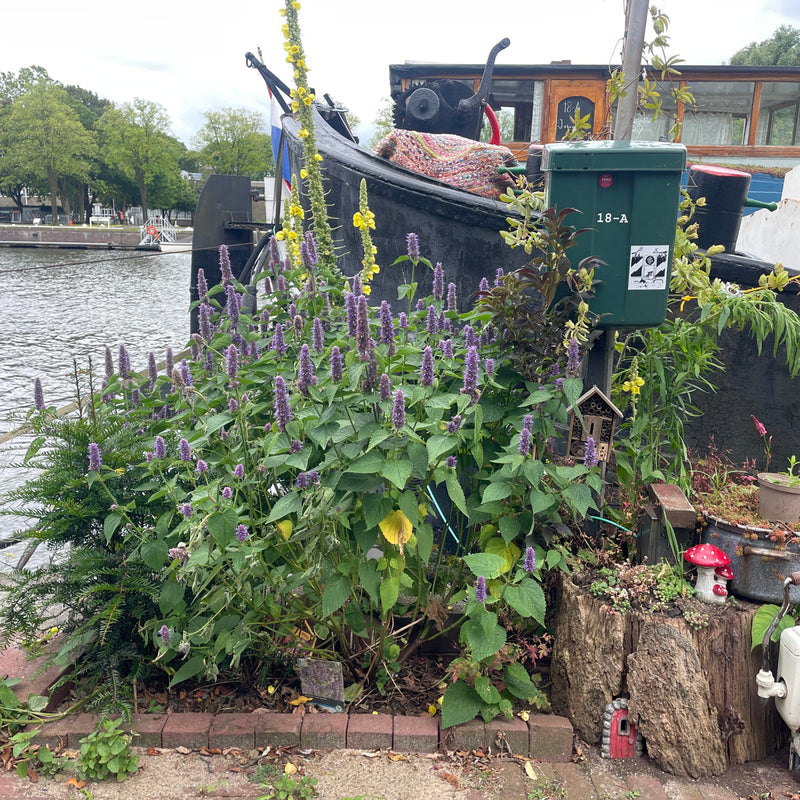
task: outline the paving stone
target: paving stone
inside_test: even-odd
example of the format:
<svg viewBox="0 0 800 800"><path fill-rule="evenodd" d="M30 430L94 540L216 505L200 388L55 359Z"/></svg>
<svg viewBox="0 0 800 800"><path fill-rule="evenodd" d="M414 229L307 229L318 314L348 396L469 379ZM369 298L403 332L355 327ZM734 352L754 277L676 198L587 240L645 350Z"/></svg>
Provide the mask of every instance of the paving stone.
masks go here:
<svg viewBox="0 0 800 800"><path fill-rule="evenodd" d="M66 716L61 719L38 726L40 729L33 741L39 745L45 746L54 751L60 747L68 747L68 734L75 720L75 716Z"/></svg>
<svg viewBox="0 0 800 800"><path fill-rule="evenodd" d="M274 747L298 745L301 740L301 727L303 719L302 715L292 714L284 714L272 712L256 712L252 714L255 734L255 746L262 751L268 744Z"/></svg>
<svg viewBox="0 0 800 800"><path fill-rule="evenodd" d="M446 750L462 750L485 749L487 744L486 725L482 720L474 719L468 722L446 729L442 731L442 742Z"/></svg>
<svg viewBox="0 0 800 800"><path fill-rule="evenodd" d="M167 719L167 715L163 713L157 714L148 714L140 713L133 716L131 727L134 732L138 734L133 741L133 745L141 747L162 747L162 732Z"/></svg>
<svg viewBox="0 0 800 800"><path fill-rule="evenodd" d="M528 722L529 732L529 753L531 758L552 762L569 762L572 756L573 746L573 727L567 718L554 715L537 714L530 717Z"/></svg>
<svg viewBox="0 0 800 800"><path fill-rule="evenodd" d="M320 749L340 749L346 747L346 735L349 715L341 713L335 714L304 714L301 732L301 743L303 748Z"/></svg>
<svg viewBox="0 0 800 800"><path fill-rule="evenodd" d="M12 646L0 651L0 674L20 680L13 686L13 691L20 700L26 701L30 695L51 696L45 710L52 711L57 707L70 691L70 686L66 684L60 687L50 695L50 687L72 667L51 667L38 675L46 657L28 659L24 650ZM51 643L49 647L55 647L56 643Z"/></svg>
<svg viewBox="0 0 800 800"><path fill-rule="evenodd" d="M527 723L517 718L510 719L498 718L486 724L486 745L492 749L492 754L496 754L509 751L503 750L501 742L503 738L510 746L513 754L527 757L529 746L529 731ZM502 738L497 737L499 732L503 734Z"/></svg>
<svg viewBox="0 0 800 800"><path fill-rule="evenodd" d="M347 732L347 748L372 750L377 749L390 749L393 745L393 719L391 715L381 714L354 714L349 717Z"/></svg>
<svg viewBox="0 0 800 800"><path fill-rule="evenodd" d="M255 725L252 713L237 712L235 713L222 713L215 716L209 730L209 748L235 748L251 750L255 745Z"/></svg>
<svg viewBox="0 0 800 800"><path fill-rule="evenodd" d="M534 765L534 769L542 774L536 785L551 783L563 788L563 794L552 792L554 797L562 796L572 800L595 800L599 797L592 782L589 771L584 765L571 763L550 763Z"/></svg>
<svg viewBox="0 0 800 800"><path fill-rule="evenodd" d="M207 712L188 712L169 715L162 731L162 739L163 747L170 748L181 746L193 749L197 749L208 746L208 734L214 715Z"/></svg>
<svg viewBox="0 0 800 800"><path fill-rule="evenodd" d="M95 714L83 713L76 716L68 733L68 747L74 749L78 749L80 740L92 733L96 728L102 716Z"/></svg>
<svg viewBox="0 0 800 800"><path fill-rule="evenodd" d="M632 793L636 793L637 800L669 800L668 796L660 780L651 776L640 774L634 774L627 777L627 783Z"/></svg>
<svg viewBox="0 0 800 800"><path fill-rule="evenodd" d="M406 752L411 753L415 752L428 753L437 751L439 744L439 726L437 718L428 716L394 716L394 729L392 749L397 752Z"/></svg>

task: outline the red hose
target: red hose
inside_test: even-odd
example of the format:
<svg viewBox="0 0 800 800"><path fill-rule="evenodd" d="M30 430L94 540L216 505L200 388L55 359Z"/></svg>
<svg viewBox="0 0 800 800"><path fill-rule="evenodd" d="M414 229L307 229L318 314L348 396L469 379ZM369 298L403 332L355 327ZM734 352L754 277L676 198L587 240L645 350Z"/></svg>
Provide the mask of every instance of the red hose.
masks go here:
<svg viewBox="0 0 800 800"><path fill-rule="evenodd" d="M494 112L490 106L487 103L484 107L484 113L488 120L492 134L489 143L493 145L499 145L501 142L500 130L497 118Z"/></svg>

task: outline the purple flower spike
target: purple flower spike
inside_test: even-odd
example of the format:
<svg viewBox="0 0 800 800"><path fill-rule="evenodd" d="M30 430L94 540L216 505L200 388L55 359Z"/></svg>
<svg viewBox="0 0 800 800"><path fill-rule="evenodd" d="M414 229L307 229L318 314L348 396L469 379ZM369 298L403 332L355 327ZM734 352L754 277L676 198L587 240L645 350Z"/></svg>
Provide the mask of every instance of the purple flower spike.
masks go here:
<svg viewBox="0 0 800 800"><path fill-rule="evenodd" d="M490 289L487 278L483 277L479 284L479 291L482 293L489 293Z"/></svg>
<svg viewBox="0 0 800 800"><path fill-rule="evenodd" d="M34 379L34 405L37 410L43 410L45 407L43 396L43 391L41 382L39 378Z"/></svg>
<svg viewBox="0 0 800 800"><path fill-rule="evenodd" d="M317 353L321 352L324 348L324 330L322 321L319 317L315 317L312 324L312 344L313 350Z"/></svg>
<svg viewBox="0 0 800 800"><path fill-rule="evenodd" d="M164 439L159 435L155 437L154 454L155 458L162 459L166 458L166 447Z"/></svg>
<svg viewBox="0 0 800 800"><path fill-rule="evenodd" d="M197 287L198 299L204 302L208 294L208 287L203 268L199 268L197 275Z"/></svg>
<svg viewBox="0 0 800 800"><path fill-rule="evenodd" d="M179 455L181 460L187 462L192 460L191 452L191 448L188 442L185 438L182 438L179 443Z"/></svg>
<svg viewBox="0 0 800 800"><path fill-rule="evenodd" d="M463 422L461 414L458 414L453 416L447 424L446 429L448 433L454 433L458 431L462 425Z"/></svg>
<svg viewBox="0 0 800 800"><path fill-rule="evenodd" d="M270 349L275 351L279 357L284 355L287 351L287 347L285 343L283 331L283 325L280 323L276 323L273 337L270 344Z"/></svg>
<svg viewBox="0 0 800 800"><path fill-rule="evenodd" d="M238 324L239 320L240 299L232 283L228 283L225 287L226 303L225 309L230 321L231 328L235 328Z"/></svg>
<svg viewBox="0 0 800 800"><path fill-rule="evenodd" d="M290 453L300 453L304 448L303 443L296 439L292 439L290 443Z"/></svg>
<svg viewBox="0 0 800 800"><path fill-rule="evenodd" d="M99 447L96 443L90 443L88 446L89 472L95 472L99 471L102 464L102 454Z"/></svg>
<svg viewBox="0 0 800 800"><path fill-rule="evenodd" d="M222 491L222 497L225 499L231 499L233 495L233 491L231 487L227 486L225 486Z"/></svg>
<svg viewBox="0 0 800 800"><path fill-rule="evenodd" d="M240 480L244 478L244 465L239 462L234 469L233 473L236 478Z"/></svg>
<svg viewBox="0 0 800 800"><path fill-rule="evenodd" d="M119 348L119 373L121 378L125 379L129 377L131 367L128 353L124 345L120 343Z"/></svg>
<svg viewBox="0 0 800 800"><path fill-rule="evenodd" d="M568 347L568 358L566 368L566 370L568 377L573 377L577 376L580 370L580 350L578 341L574 338L571 338Z"/></svg>
<svg viewBox="0 0 800 800"><path fill-rule="evenodd" d="M106 346L105 349L105 376L108 380L113 376L115 371L114 369L113 356L110 347Z"/></svg>
<svg viewBox="0 0 800 800"><path fill-rule="evenodd" d="M190 503L183 503L180 510L183 516L188 519L193 515L193 509Z"/></svg>
<svg viewBox="0 0 800 800"><path fill-rule="evenodd" d="M330 361L331 378L333 382L337 383L342 379L343 373L343 359L338 346L334 345L331 350Z"/></svg>
<svg viewBox="0 0 800 800"><path fill-rule="evenodd" d="M219 248L219 261L222 279L221 282L225 287L233 282L233 275L231 269L231 263L228 249L226 245L222 244Z"/></svg>
<svg viewBox="0 0 800 800"><path fill-rule="evenodd" d="M384 401L388 400L391 396L391 382L388 374L384 373L380 377L379 383L380 391L380 398Z"/></svg>
<svg viewBox="0 0 800 800"><path fill-rule="evenodd" d="M436 333L438 329L438 323L435 306L431 305L428 308L426 320L426 329L428 333L432 335Z"/></svg>
<svg viewBox="0 0 800 800"><path fill-rule="evenodd" d="M409 258L416 261L420 258L419 241L416 233L408 233L406 237L407 243L407 253Z"/></svg>
<svg viewBox="0 0 800 800"><path fill-rule="evenodd" d="M282 376L278 375L275 379L274 384L274 407L276 423L280 432L285 432L286 426L292 419L292 415L289 402L289 396L285 381Z"/></svg>
<svg viewBox="0 0 800 800"><path fill-rule="evenodd" d="M348 332L349 337L354 338L356 334L357 317L356 302L356 297L352 292L348 292L345 296L344 306Z"/></svg>
<svg viewBox="0 0 800 800"><path fill-rule="evenodd" d="M362 356L367 355L370 349L370 336L369 315L366 297L362 294L357 297L356 343L357 352Z"/></svg>
<svg viewBox="0 0 800 800"><path fill-rule="evenodd" d="M209 304L204 302L200 305L198 313L199 325L200 334L206 342L210 341L212 337L211 317L213 310Z"/></svg>
<svg viewBox="0 0 800 800"><path fill-rule="evenodd" d="M268 263L269 267L273 268L281 264L281 258L276 237L272 236L269 241L269 251Z"/></svg>
<svg viewBox="0 0 800 800"><path fill-rule="evenodd" d="M170 641L171 637L171 631L166 625L162 625L158 632L158 634L161 639L163 646L165 647L169 646Z"/></svg>
<svg viewBox="0 0 800 800"><path fill-rule="evenodd" d="M446 462L446 466L451 469L456 467L457 463L457 458L455 455L447 456Z"/></svg>
<svg viewBox="0 0 800 800"><path fill-rule="evenodd" d="M317 384L317 380L311 359L309 346L304 343L301 348L299 359L299 372L297 381L297 385L302 394L307 396L308 392L308 387Z"/></svg>
<svg viewBox="0 0 800 800"><path fill-rule="evenodd" d="M310 266L315 266L318 261L318 253L315 239L312 231L307 231L305 235L305 243L307 247L310 261Z"/></svg>
<svg viewBox="0 0 800 800"><path fill-rule="evenodd" d="M292 321L295 333L298 338L302 336L304 329L304 320L302 316L298 314L295 314Z"/></svg>
<svg viewBox="0 0 800 800"><path fill-rule="evenodd" d="M437 262L434 269L433 282L433 296L435 300L440 301L444 299L444 273L441 262Z"/></svg>
<svg viewBox="0 0 800 800"><path fill-rule="evenodd" d="M485 603L487 593L485 577L480 574L477 579L475 590L475 597L477 601L481 603Z"/></svg>
<svg viewBox="0 0 800 800"><path fill-rule="evenodd" d="M173 348L167 347L165 357L165 372L166 376L171 378L174 367L174 357L172 349Z"/></svg>
<svg viewBox="0 0 800 800"><path fill-rule="evenodd" d="M154 353L151 350L148 354L148 390L152 391L157 380L158 376L157 365Z"/></svg>
<svg viewBox="0 0 800 800"><path fill-rule="evenodd" d="M398 389L394 398L392 413L392 422L396 430L402 429L405 425L406 418L405 405L405 398L402 390Z"/></svg>
<svg viewBox="0 0 800 800"><path fill-rule="evenodd" d="M359 274L353 275L353 294L357 297L363 294L363 290L361 278Z"/></svg>
<svg viewBox="0 0 800 800"><path fill-rule="evenodd" d="M239 542L244 542L248 537L248 530L247 526L243 524L238 524L236 531L236 537Z"/></svg>
<svg viewBox="0 0 800 800"><path fill-rule="evenodd" d="M417 311L424 311L425 309L424 301L422 298L418 298L417 302L415 307Z"/></svg>
<svg viewBox="0 0 800 800"><path fill-rule="evenodd" d="M235 414L239 407L238 401L233 397L229 399L228 405L230 413Z"/></svg>
<svg viewBox="0 0 800 800"><path fill-rule="evenodd" d="M422 364L421 362L419 383L423 386L429 386L433 385L434 379L434 366L432 350L430 346L426 346L423 351Z"/></svg>
<svg viewBox="0 0 800 800"><path fill-rule="evenodd" d="M398 324L401 329L408 329L408 320L406 312L400 312L398 319Z"/></svg>
<svg viewBox="0 0 800 800"><path fill-rule="evenodd" d="M478 359L477 348L471 346L468 350L465 362L463 385L460 391L464 394L469 394L472 399L472 404L476 403L479 396L478 387L477 389L478 379L479 361Z"/></svg>
<svg viewBox="0 0 800 800"><path fill-rule="evenodd" d="M496 276L494 282L495 286L499 287L504 285L504 272L502 268L498 268L496 272Z"/></svg>
<svg viewBox="0 0 800 800"><path fill-rule="evenodd" d="M208 466L204 460L200 459L197 462L196 469L198 474L202 475L206 470L207 472Z"/></svg>
<svg viewBox="0 0 800 800"><path fill-rule="evenodd" d="M529 574L533 574L536 568L536 561L534 548L529 546L526 549L524 564L525 571Z"/></svg>
<svg viewBox="0 0 800 800"><path fill-rule="evenodd" d="M232 385L236 385L236 380L238 372L239 356L239 351L235 344L231 344L227 349L225 353L226 359L226 373L230 380Z"/></svg>
<svg viewBox="0 0 800 800"><path fill-rule="evenodd" d="M457 311L457 300L456 287L455 283L448 283L447 302L447 311Z"/></svg>
<svg viewBox="0 0 800 800"><path fill-rule="evenodd" d="M454 353L452 339L449 338L442 341L440 345L443 357L448 358L453 358Z"/></svg>
<svg viewBox="0 0 800 800"><path fill-rule="evenodd" d="M182 359L180 367L180 375L183 382L183 385L188 387L193 385L193 381L189 365L186 359Z"/></svg>
<svg viewBox="0 0 800 800"><path fill-rule="evenodd" d="M466 325L463 330L465 345L467 348L472 347L478 347L479 344L477 335L475 334L474 330L470 325Z"/></svg>
<svg viewBox="0 0 800 800"><path fill-rule="evenodd" d="M588 436L586 442L584 456L584 465L588 467L596 467L598 464L598 459L596 449L596 443L592 436Z"/></svg>
<svg viewBox="0 0 800 800"><path fill-rule="evenodd" d="M495 360L492 358L486 358L484 362L485 370L488 376L493 376L495 372Z"/></svg>
<svg viewBox="0 0 800 800"><path fill-rule="evenodd" d="M531 443L533 419L532 415L525 415L523 423L523 427L521 432L518 449L519 454L523 456L528 456L531 451Z"/></svg>
<svg viewBox="0 0 800 800"><path fill-rule="evenodd" d="M392 316L392 310L390 304L384 300L380 306L380 342L384 344L391 344L394 340L394 328Z"/></svg>

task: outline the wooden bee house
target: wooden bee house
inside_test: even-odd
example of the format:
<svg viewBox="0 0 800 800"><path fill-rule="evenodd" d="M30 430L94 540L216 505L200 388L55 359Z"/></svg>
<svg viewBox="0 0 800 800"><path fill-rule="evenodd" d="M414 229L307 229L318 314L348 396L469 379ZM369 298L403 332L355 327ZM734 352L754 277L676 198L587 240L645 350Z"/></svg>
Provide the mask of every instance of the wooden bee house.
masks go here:
<svg viewBox="0 0 800 800"><path fill-rule="evenodd" d="M607 461L612 447L615 427L618 419L622 418L622 413L596 385L577 400L574 406L570 408L568 455L578 461L583 461L587 439L591 436L595 443L597 461L602 462ZM576 408L579 413L575 413Z"/></svg>

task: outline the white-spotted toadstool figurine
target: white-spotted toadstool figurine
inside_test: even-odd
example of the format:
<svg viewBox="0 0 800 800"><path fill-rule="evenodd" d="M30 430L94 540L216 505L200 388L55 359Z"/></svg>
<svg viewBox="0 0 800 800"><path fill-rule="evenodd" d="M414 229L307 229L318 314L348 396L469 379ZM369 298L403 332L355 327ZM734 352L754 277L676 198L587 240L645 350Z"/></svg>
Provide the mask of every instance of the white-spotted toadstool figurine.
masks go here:
<svg viewBox="0 0 800 800"><path fill-rule="evenodd" d="M716 604L724 604L727 597L727 591L723 585L718 584L715 578L715 569L722 567L729 567L730 559L723 551L711 544L699 544L688 549L684 554L685 560L697 568L697 575L695 590L698 599L702 602Z"/></svg>
<svg viewBox="0 0 800 800"><path fill-rule="evenodd" d="M714 572L715 580L715 584L713 588L715 595L725 598L728 594L727 589L727 582L735 577L729 565L727 566L717 567Z"/></svg>

